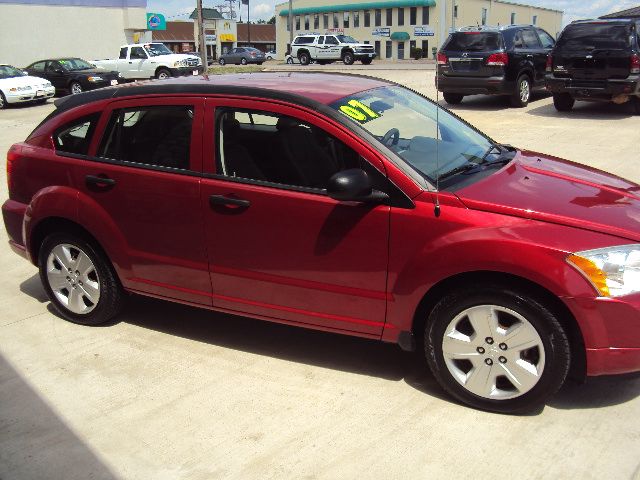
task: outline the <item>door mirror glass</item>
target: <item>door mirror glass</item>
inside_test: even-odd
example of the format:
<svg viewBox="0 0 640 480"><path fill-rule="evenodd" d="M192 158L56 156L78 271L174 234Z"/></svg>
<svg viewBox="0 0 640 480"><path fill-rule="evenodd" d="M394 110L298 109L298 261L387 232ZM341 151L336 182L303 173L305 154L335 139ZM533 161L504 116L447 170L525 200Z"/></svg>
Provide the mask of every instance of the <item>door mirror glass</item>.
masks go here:
<svg viewBox="0 0 640 480"><path fill-rule="evenodd" d="M389 198L385 193L373 189L371 181L368 175L364 170L357 168L340 171L329 178L326 190L328 195L332 198L339 201L379 202Z"/></svg>

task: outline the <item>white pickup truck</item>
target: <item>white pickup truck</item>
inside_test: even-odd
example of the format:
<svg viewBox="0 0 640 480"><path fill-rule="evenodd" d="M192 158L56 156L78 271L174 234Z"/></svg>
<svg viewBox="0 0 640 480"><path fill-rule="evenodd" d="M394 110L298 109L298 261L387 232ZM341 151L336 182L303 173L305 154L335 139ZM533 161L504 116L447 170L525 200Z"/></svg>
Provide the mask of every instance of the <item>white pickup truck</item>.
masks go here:
<svg viewBox="0 0 640 480"><path fill-rule="evenodd" d="M162 43L148 43L144 44L134 44L121 46L119 59L103 60L93 60L92 63L109 71L118 71L126 80L133 80L154 78L161 79L186 75L196 75L204 71L201 59L195 55L175 54Z"/></svg>

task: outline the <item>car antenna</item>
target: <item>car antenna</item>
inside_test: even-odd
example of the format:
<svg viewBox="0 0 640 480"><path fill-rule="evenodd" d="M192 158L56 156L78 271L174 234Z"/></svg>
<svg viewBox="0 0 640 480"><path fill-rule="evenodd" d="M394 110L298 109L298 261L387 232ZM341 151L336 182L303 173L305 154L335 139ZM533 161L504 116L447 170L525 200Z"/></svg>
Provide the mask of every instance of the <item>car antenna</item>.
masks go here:
<svg viewBox="0 0 640 480"><path fill-rule="evenodd" d="M441 211L439 200L439 133L439 112L440 108L439 104L438 71L438 64L436 61L436 129L436 184L435 201L434 214L437 219L441 215Z"/></svg>

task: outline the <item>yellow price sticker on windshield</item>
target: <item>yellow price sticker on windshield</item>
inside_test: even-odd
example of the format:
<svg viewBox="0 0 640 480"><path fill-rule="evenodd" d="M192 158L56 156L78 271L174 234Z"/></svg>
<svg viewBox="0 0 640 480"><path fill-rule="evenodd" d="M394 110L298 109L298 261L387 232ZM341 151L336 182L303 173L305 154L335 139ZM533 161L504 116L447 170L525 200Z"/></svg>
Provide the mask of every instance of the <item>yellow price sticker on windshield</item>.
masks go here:
<svg viewBox="0 0 640 480"><path fill-rule="evenodd" d="M353 99L348 101L346 105L339 106L340 111L351 118L361 123L365 123L376 118L380 117L380 115L358 100Z"/></svg>

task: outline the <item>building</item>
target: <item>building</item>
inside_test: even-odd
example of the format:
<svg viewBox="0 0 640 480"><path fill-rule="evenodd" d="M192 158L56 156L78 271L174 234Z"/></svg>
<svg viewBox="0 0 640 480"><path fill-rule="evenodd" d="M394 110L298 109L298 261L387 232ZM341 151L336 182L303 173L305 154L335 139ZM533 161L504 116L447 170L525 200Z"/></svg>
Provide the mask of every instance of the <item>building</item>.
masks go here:
<svg viewBox="0 0 640 480"><path fill-rule="evenodd" d="M237 46L250 46L259 49L264 52L270 51L276 49L276 30L274 24L251 24L249 29L249 25L245 23L238 23L237 26L238 39Z"/></svg>
<svg viewBox="0 0 640 480"><path fill-rule="evenodd" d="M190 52L194 52L197 50L195 40L193 23L186 21L168 21L166 24L166 30L155 30L151 32L153 42L160 42L164 44L175 53Z"/></svg>
<svg viewBox="0 0 640 480"><path fill-rule="evenodd" d="M336 4L329 0L293 0L293 34L335 32L352 36L361 42L373 44L380 59L410 59L411 48L420 48L431 56L433 49L437 49L452 28L474 25L536 24L555 37L561 31L563 11L498 0L373 0L364 2L357 0L348 3ZM288 27L288 2L276 5L277 55L281 60L289 49L290 33Z"/></svg>
<svg viewBox="0 0 640 480"><path fill-rule="evenodd" d="M0 44L2 48L0 62L12 64L18 67L24 67L37 60L45 58L70 56L88 59L117 58L121 44L134 43L147 28L147 0L32 0L20 2L13 0L0 0L0 16L2 23L0 30Z"/></svg>
<svg viewBox="0 0 640 480"><path fill-rule="evenodd" d="M599 17L602 19L640 19L640 5L635 7L618 12L613 13Z"/></svg>
<svg viewBox="0 0 640 480"><path fill-rule="evenodd" d="M224 18L220 12L214 8L202 8L203 26L208 59L216 59L219 54L223 54L237 46L237 40L238 38L236 21ZM199 46L199 38L197 21L192 24L196 46ZM197 10L194 10L190 16L192 20L197 20Z"/></svg>

